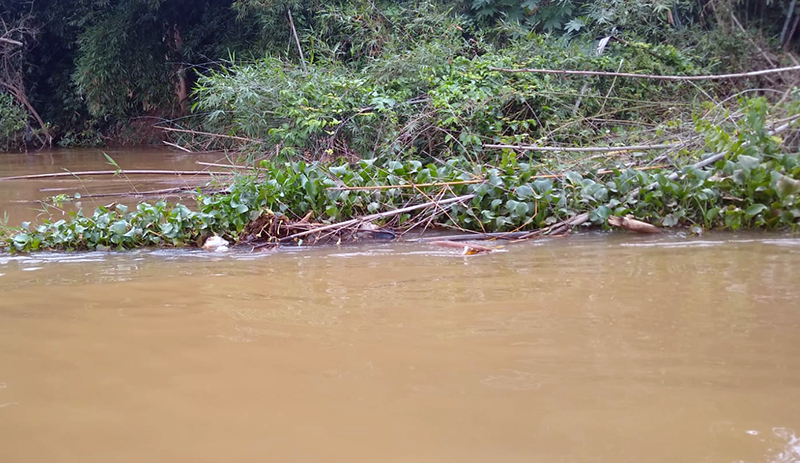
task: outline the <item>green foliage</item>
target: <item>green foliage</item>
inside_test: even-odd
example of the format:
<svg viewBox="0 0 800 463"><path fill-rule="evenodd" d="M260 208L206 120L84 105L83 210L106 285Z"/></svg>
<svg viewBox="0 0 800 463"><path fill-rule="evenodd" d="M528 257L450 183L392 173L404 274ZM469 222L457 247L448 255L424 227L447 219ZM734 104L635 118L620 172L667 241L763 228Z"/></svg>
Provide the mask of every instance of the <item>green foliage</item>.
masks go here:
<svg viewBox="0 0 800 463"><path fill-rule="evenodd" d="M493 67L547 67L555 61L565 68L661 74L697 74L703 67L671 45L650 45L642 42L612 43L601 57L596 54L590 41L555 42L532 32L514 44L499 49L480 38L464 41L457 22L439 23L438 40L423 41L403 50L396 48L365 60L361 52L344 57L329 53L304 68L278 58L267 58L248 64L234 64L201 78L195 90L196 109L204 114L206 130L242 135L262 141L270 152L277 146L285 156L303 156L317 159L334 155L350 157L475 155L483 142L532 142L537 141L583 143L596 138L607 138L607 126L574 125L570 130L556 129L568 121L603 113L614 114L616 119L661 124L667 107L690 103L700 91L676 83L639 80L617 83L613 78L565 79L536 74L512 74L495 71ZM388 38L384 47L395 46ZM353 63L363 59L366 64Z"/></svg>
<svg viewBox="0 0 800 463"><path fill-rule="evenodd" d="M535 28L549 32L562 30L573 16L576 8L576 0L472 0L470 7L479 21L494 20L501 20L507 22L522 23L531 28Z"/></svg>
<svg viewBox="0 0 800 463"><path fill-rule="evenodd" d="M659 39L669 35L669 29L679 24L681 16L687 20L693 15L697 5L696 1L687 0L498 0L471 0L470 7L478 21L500 21L506 23L517 23L528 29L569 34L589 32L593 34L617 34L624 30L640 38Z"/></svg>
<svg viewBox="0 0 800 463"><path fill-rule="evenodd" d="M199 234L202 227L198 215L181 204L170 206L163 202L153 205L145 203L139 204L135 210L129 211L126 206L118 205L114 209L98 208L91 216L85 216L81 211L69 213L69 220L48 221L36 226L27 223L23 224L20 230L7 240L8 248L20 251L32 251L48 249L82 250L87 249L104 250L166 245L179 246L187 244L187 239Z"/></svg>
<svg viewBox="0 0 800 463"><path fill-rule="evenodd" d="M181 85L193 86L200 77L242 72L245 61L266 56L283 62L282 68L295 80L304 77L290 69L300 62L286 11L290 9L311 74L329 74L314 78L319 89L304 89L312 94L366 82L370 95L348 87L346 99L360 106L347 109L322 107L319 114L289 133L308 140L287 147L299 151L323 152L332 145L323 130L335 131L335 146L361 154L408 153L460 154L469 143L452 143L448 134L458 140L464 132L435 125L453 116L432 114L427 106L397 107L426 95L453 63L453 73L466 67L455 59L483 57L488 65L543 63L550 67L612 70L663 71L678 70L656 48L671 45L700 72L749 70L762 65L754 60L753 37L769 53L785 28L789 1L721 0L428 0L424 1L348 0L333 3L316 0L122 0L38 1L0 0L0 12L12 21L30 14L30 23L39 30L35 43L27 43L21 52L28 98L58 138L64 137L63 145L92 144L98 141L89 131L124 137L131 117L170 118L187 115ZM271 123L293 118L295 111L284 111L262 129L250 127L258 118L242 115L253 108L211 108L215 123L205 121L209 129L255 134L274 128ZM544 83L558 92L568 87L569 95L550 96L537 125L558 125L560 121L547 119L553 109L565 113L578 100L582 85L574 80L552 79ZM637 53L606 50L609 61L593 60L595 39L611 35L622 38L638 47ZM536 98L506 91L510 78L504 78L500 89L514 100L505 103L503 112L528 105L533 108L524 119L510 123L525 125L538 110ZM612 80L594 78L581 108L608 107L594 103L611 88ZM643 85L629 92L629 82L617 82L612 98L617 92L651 94ZM736 15L745 28L760 27L763 36L742 34L731 21ZM348 120L339 116L353 116L359 108L372 106L373 99L382 110ZM653 45L651 63L630 63L648 55L639 45ZM239 56L238 66L225 70L221 58ZM485 129L468 127L462 137L483 136ZM500 102L477 101L476 108L496 107ZM456 86L442 90L456 94L462 86L453 75ZM188 127L201 129L199 120L184 121ZM303 135L309 126L323 124L311 135ZM276 66L256 62L254 66L269 70ZM327 124L335 120L347 122L335 128ZM264 81L271 85L283 82L277 77ZM228 119L220 118L217 110L225 111ZM204 81L200 89L213 85Z"/></svg>
<svg viewBox="0 0 800 463"><path fill-rule="evenodd" d="M162 113L171 113L181 102L176 87L194 76L191 63L198 59L206 62L208 53L215 57L225 54L228 47L239 47L253 37L253 31L242 28L235 22L230 0L207 0L200 2L184 0L127 0L92 10L91 14L77 20L83 29L77 40L79 48L73 80L86 100L92 113L98 116L112 115L118 117L157 110Z"/></svg>
<svg viewBox="0 0 800 463"><path fill-rule="evenodd" d="M0 148L7 150L16 145L18 139L21 135L26 125L27 114L23 107L14 100L13 96L8 93L0 91Z"/></svg>

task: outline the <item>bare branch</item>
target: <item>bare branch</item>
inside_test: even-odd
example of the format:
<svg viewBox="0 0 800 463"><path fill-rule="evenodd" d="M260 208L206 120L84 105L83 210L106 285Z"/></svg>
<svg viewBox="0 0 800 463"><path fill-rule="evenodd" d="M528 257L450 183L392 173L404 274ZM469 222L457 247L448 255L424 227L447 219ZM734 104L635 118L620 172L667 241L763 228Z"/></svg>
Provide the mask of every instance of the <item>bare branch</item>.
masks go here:
<svg viewBox="0 0 800 463"><path fill-rule="evenodd" d="M8 43L13 45L22 46L23 44L22 42L15 40L3 37L0 37L0 42L3 42Z"/></svg>
<svg viewBox="0 0 800 463"><path fill-rule="evenodd" d="M521 151L541 151L564 152L614 152L633 151L652 150L672 148L681 144L679 141L672 144L634 145L629 146L609 147L559 147L545 146L523 145L491 144L484 144L482 147L492 149L509 149Z"/></svg>
<svg viewBox="0 0 800 463"><path fill-rule="evenodd" d="M795 72L800 71L800 66L788 67L755 71L743 73L714 75L688 76L660 75L642 74L611 72L544 69L528 68L513 69L490 67L490 70L509 73L535 73L548 74L571 75L596 76L619 77L658 80L679 81L688 81L715 80L752 77L771 74L787 72Z"/></svg>
<svg viewBox="0 0 800 463"><path fill-rule="evenodd" d="M91 171L69 172L62 172L38 174L4 177L0 177L0 181L40 179L66 177L101 176L114 176L119 174L130 175L170 175L181 176L185 175L190 176L200 176L231 175L231 172L211 171L198 171L144 170L130 170L120 171L109 170L105 171Z"/></svg>

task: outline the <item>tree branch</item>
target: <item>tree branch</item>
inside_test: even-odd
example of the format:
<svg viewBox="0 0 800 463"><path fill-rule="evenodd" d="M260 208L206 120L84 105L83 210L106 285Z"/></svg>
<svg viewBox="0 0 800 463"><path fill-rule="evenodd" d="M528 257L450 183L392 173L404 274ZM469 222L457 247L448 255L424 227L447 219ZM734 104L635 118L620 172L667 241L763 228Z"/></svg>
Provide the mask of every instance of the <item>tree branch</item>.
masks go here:
<svg viewBox="0 0 800 463"><path fill-rule="evenodd" d="M524 68L515 69L490 67L490 70L509 73L531 73L550 74L571 75L594 76L621 77L657 80L683 81L718 80L724 79L743 78L786 72L795 72L800 71L800 66L788 67L755 71L743 73L714 75L688 76L660 75L609 72L597 71L560 70L548 69Z"/></svg>
<svg viewBox="0 0 800 463"><path fill-rule="evenodd" d="M3 42L19 46L23 46L23 44L22 42L7 38L3 37L0 37L0 42Z"/></svg>
<svg viewBox="0 0 800 463"><path fill-rule="evenodd" d="M481 145L485 148L496 149L510 149L522 151L540 151L563 152L613 152L649 150L673 148L681 145L680 141L672 144L635 145L628 146L610 147L559 147L545 146L523 145L489 144Z"/></svg>

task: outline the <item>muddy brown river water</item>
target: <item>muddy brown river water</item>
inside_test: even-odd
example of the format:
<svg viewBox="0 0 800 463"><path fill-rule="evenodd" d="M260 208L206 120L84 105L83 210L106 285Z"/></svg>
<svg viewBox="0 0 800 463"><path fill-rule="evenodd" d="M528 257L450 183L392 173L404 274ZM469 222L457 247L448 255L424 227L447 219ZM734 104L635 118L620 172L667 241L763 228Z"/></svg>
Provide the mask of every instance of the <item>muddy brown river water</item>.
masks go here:
<svg viewBox="0 0 800 463"><path fill-rule="evenodd" d="M106 253L0 254L0 462L578 462L800 462L800 238L778 234L713 234L698 238L675 233L657 237L597 233L506 246L505 252L464 258L454 251L420 244L388 244L298 249L260 254L164 250ZM9 198L30 199L49 183L27 181L0 185L0 206L16 218L30 213ZM0 156L0 174L9 176L11 162ZM170 158L148 168L173 168Z"/></svg>

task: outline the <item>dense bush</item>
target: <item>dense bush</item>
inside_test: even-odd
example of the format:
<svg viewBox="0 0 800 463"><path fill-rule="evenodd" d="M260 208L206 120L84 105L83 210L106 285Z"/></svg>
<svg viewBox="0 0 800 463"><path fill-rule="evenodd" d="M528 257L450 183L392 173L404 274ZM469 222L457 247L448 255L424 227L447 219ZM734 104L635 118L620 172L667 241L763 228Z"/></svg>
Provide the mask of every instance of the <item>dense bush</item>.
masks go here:
<svg viewBox="0 0 800 463"><path fill-rule="evenodd" d="M673 46L703 71L749 70L775 64L778 44L792 46L798 33L788 0L433 0L422 1L351 0L335 3L316 0L208 0L191 2L184 0L86 0L81 2L0 0L0 11L7 25L23 20L38 31L34 39L26 41L21 57L26 95L57 138L69 134L64 144L95 143L99 138L74 136L89 131L121 138L134 135L123 129L132 117L146 117L152 122L177 119L185 127L203 129L201 119L185 119L194 100L189 94L197 78L211 75L211 71L243 73L244 63L266 56L284 63L279 67L296 79L305 79L291 68L303 69L287 13L291 11L310 75L331 73L330 90L338 90L341 83L358 85L366 79L377 97L400 103L422 96L437 83L430 80L456 57L471 59L485 55L488 64L524 64L539 57L549 67L569 68L576 48L585 56L594 54L594 39L611 35L632 43ZM582 84L572 81L571 94L552 99L545 109L539 123L548 124L548 108L583 106L605 94L614 81L593 79L588 94L576 105ZM585 67L609 70L658 70L656 57L650 65L623 62L621 53L603 65L585 60ZM422 142L414 146L416 151L453 147L441 140L447 135L438 127L425 129ZM378 128L374 139L409 138L404 130L388 136L393 124L374 123ZM402 128L404 113L422 129L437 122L426 118L416 120L413 111L398 110ZM205 123L209 127L254 132L251 128ZM627 82L617 82L607 101L629 86ZM221 60L236 55L238 64L229 70ZM276 69L276 64L255 63L256 71ZM264 85L279 83L280 79L265 78ZM559 47L570 50L566 61ZM455 72L460 72L464 63L456 63ZM743 34L734 18L748 31ZM548 83L565 84L555 78Z"/></svg>
<svg viewBox="0 0 800 463"><path fill-rule="evenodd" d="M205 115L205 126L209 130L245 136L263 142L262 150L274 153L276 145L285 156L318 159L331 155L359 158L413 156L444 157L479 153L483 143L607 143L609 132L635 140L635 132L625 120L656 126L680 117L690 121L691 105L699 95L714 93L713 86L702 90L681 84L640 80L620 82L612 78L568 78L536 74L510 74L492 70L496 67L548 67L556 61L563 68L645 73L690 75L704 72L706 68L671 45L650 45L642 42L610 43L602 55L596 54L593 41L575 39L563 43L532 33L515 43L501 48L480 39L465 40L458 31L459 22L440 23L439 40L414 44L371 58L362 66L319 58L306 69L278 58L266 58L253 63L236 63L199 79L195 109ZM610 120L587 125L584 120L594 117Z"/></svg>

